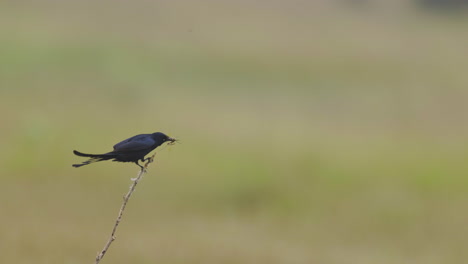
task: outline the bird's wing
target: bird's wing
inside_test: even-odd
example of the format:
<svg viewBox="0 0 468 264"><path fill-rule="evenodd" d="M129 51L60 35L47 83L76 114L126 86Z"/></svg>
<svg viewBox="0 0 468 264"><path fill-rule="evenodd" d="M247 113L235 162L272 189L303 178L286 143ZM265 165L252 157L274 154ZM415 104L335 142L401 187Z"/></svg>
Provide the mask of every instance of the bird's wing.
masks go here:
<svg viewBox="0 0 468 264"><path fill-rule="evenodd" d="M153 144L154 146L155 142L153 138L152 138L150 134L142 134L127 139L114 145L114 151L136 151L145 149L150 148Z"/></svg>

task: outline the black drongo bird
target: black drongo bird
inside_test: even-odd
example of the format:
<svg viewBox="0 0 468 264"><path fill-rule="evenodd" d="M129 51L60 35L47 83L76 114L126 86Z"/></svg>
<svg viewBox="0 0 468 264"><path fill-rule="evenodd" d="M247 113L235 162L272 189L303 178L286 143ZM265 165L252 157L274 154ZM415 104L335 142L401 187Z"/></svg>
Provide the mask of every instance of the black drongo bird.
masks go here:
<svg viewBox="0 0 468 264"><path fill-rule="evenodd" d="M73 151L75 155L83 157L91 157L87 160L80 164L73 164L72 167L79 167L90 164L96 162L106 160L110 160L120 162L133 162L137 164L142 170L143 168L138 162L140 159L143 163L145 160L144 156L159 146L166 142L175 142L176 140L160 132L157 132L152 134L143 134L137 135L122 141L113 146L114 150L110 152L103 154L87 154L79 152L75 150Z"/></svg>

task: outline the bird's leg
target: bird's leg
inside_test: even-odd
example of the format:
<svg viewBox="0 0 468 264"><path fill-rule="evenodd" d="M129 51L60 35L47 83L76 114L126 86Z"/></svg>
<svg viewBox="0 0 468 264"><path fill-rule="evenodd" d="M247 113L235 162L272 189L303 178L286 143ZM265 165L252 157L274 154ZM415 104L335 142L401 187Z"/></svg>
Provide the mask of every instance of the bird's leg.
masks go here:
<svg viewBox="0 0 468 264"><path fill-rule="evenodd" d="M151 157L147 157L149 158L142 158L141 161L143 162L151 160Z"/></svg>
<svg viewBox="0 0 468 264"><path fill-rule="evenodd" d="M139 164L138 161L135 161L135 165L136 164L140 167L143 172L144 168L144 167Z"/></svg>

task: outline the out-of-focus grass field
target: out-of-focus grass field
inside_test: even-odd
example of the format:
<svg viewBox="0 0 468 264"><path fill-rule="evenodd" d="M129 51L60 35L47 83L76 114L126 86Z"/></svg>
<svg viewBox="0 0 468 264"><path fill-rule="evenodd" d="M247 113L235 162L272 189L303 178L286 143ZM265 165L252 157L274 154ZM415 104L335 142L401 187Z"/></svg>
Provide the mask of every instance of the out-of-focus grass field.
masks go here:
<svg viewBox="0 0 468 264"><path fill-rule="evenodd" d="M359 8L339 7L317 1L241 1L38 1L6 1L0 5L0 263L92 263L96 252L102 248L110 232L124 194L137 171L136 165L104 162L74 170L70 164L82 161L72 150L95 153L110 151L113 144L135 134L162 131L181 140L181 144L158 149L157 158L129 203L115 241L102 263L231 263L306 264L466 263L468 242L468 40L466 15L430 14L419 11L412 6L380 5Z"/></svg>

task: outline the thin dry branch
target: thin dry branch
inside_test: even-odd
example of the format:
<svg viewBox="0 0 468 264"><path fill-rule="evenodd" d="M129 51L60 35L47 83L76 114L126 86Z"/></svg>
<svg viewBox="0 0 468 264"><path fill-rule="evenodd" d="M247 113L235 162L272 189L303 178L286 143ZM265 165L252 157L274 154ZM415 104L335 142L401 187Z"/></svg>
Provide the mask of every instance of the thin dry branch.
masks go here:
<svg viewBox="0 0 468 264"><path fill-rule="evenodd" d="M146 170L149 164L153 162L155 154L157 153L154 153L147 161L144 165L144 168L140 170L139 174L136 178L132 178L133 183L131 184L128 192L123 198L123 202L122 204L113 228L109 239L105 245L102 251L97 254L95 264L97 264L101 261L108 250L113 241L116 239L115 234L117 230L117 228L122 219L122 216L128 202L138 183L146 172Z"/></svg>

